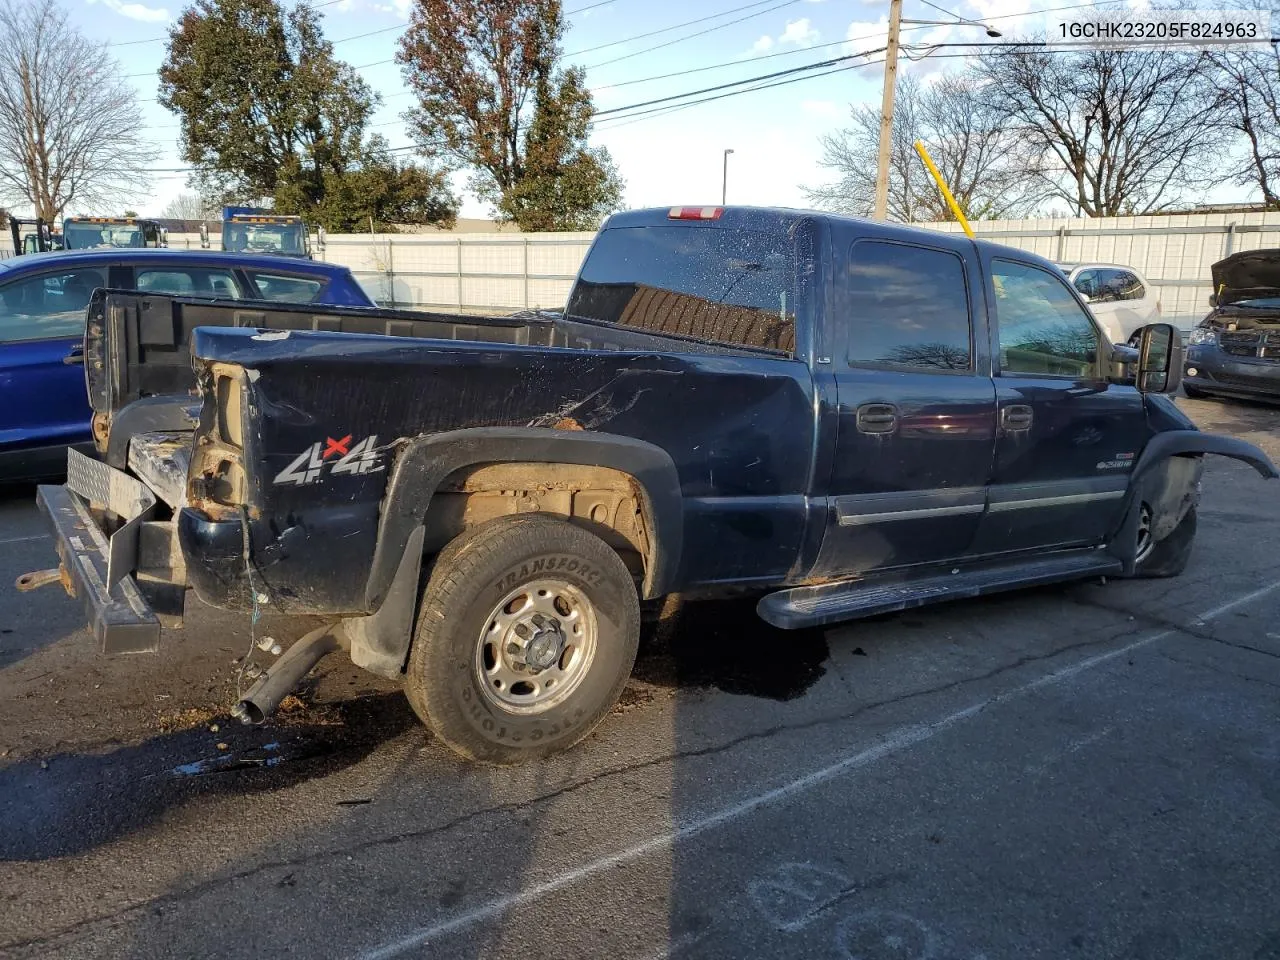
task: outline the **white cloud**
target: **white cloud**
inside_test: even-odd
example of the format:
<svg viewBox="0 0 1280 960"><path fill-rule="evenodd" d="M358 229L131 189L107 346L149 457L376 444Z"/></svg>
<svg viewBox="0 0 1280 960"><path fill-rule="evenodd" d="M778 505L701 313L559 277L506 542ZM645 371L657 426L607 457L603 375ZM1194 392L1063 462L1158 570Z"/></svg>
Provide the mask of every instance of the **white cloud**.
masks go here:
<svg viewBox="0 0 1280 960"><path fill-rule="evenodd" d="M802 48L812 46L820 37L820 32L812 26L808 17L786 22L784 29L776 38L768 34L760 36L748 51L747 56L757 55L768 51L775 46L791 45Z"/></svg>
<svg viewBox="0 0 1280 960"><path fill-rule="evenodd" d="M818 30L812 27L809 18L801 18L794 21L788 21L783 32L778 38L778 44L783 45L790 43L803 47L811 46L821 38Z"/></svg>
<svg viewBox="0 0 1280 960"><path fill-rule="evenodd" d="M153 8L140 3L127 3L120 0L100 0L105 7L128 18L143 22L166 22L171 18L167 8ZM99 0L86 0L91 6Z"/></svg>
<svg viewBox="0 0 1280 960"><path fill-rule="evenodd" d="M800 102L800 108L803 113L824 119L838 119L844 116L845 109L842 105L830 100L811 100L807 99Z"/></svg>

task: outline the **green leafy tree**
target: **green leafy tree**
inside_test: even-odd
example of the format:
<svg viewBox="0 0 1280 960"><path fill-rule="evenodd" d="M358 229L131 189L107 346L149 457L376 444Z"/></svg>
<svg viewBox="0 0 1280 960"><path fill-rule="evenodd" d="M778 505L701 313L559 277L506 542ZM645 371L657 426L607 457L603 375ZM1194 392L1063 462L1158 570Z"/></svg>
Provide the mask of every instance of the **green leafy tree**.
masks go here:
<svg viewBox="0 0 1280 960"><path fill-rule="evenodd" d="M430 211L431 222L451 221L457 206L442 172L396 165L379 139L366 140L366 128L379 99L351 66L335 58L313 7L300 2L289 11L277 0L196 0L171 29L166 59L160 70L160 102L180 117L182 156L197 169L195 179L203 191L226 201L251 201L269 197L280 212L301 214L334 230L359 224L368 214L385 221L395 212ZM342 197L393 195L408 176L416 187L432 191L417 204L400 204L401 211L344 206Z"/></svg>
<svg viewBox="0 0 1280 960"><path fill-rule="evenodd" d="M472 191L494 206L499 215L526 230L592 229L621 203L622 183L606 150L589 146L588 135L594 109L582 70L558 67L565 24L559 0L414 0L397 58L419 103L406 117L423 155L452 169L470 169Z"/></svg>

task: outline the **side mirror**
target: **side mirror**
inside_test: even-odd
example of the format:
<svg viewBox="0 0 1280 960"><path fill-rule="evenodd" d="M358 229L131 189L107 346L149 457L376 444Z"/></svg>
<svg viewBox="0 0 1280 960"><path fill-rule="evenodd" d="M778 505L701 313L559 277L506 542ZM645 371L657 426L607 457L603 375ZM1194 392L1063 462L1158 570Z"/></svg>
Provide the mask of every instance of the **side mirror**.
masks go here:
<svg viewBox="0 0 1280 960"><path fill-rule="evenodd" d="M1180 333L1170 324L1160 323L1146 326L1139 330L1138 361L1135 382L1139 391L1146 393L1171 393L1177 390L1181 382L1185 353Z"/></svg>
<svg viewBox="0 0 1280 960"><path fill-rule="evenodd" d="M1211 308L1215 308L1218 304L1218 298L1216 294L1210 294L1208 298L1208 303Z"/></svg>

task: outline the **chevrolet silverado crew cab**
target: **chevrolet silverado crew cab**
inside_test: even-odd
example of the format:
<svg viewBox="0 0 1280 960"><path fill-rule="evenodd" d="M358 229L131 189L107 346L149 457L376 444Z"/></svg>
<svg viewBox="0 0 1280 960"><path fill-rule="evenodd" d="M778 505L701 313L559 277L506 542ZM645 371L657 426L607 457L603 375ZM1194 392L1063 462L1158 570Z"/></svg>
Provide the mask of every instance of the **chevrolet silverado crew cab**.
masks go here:
<svg viewBox="0 0 1280 960"><path fill-rule="evenodd" d="M542 756L582 740L615 703L636 657L642 604L672 594L756 593L761 618L782 628L822 625L959 597L1086 577L1177 575L1192 549L1202 454L1226 454L1276 477L1268 457L1247 442L1199 433L1169 399L1182 371L1181 338L1166 324L1143 327L1136 348L1106 342L1084 303L1053 265L1031 254L957 236L815 213L715 207L627 212L612 217L593 243L562 313L486 318L312 305L222 303L99 289L90 304L84 355L101 461L72 453L66 485L38 488L63 564L23 579L24 588L59 580L82 601L104 652L155 650L164 613L180 613L187 588L218 608L320 615L328 621L274 661L234 710L245 721L260 721L323 654L341 646L360 667L402 681L416 713L448 744L467 757L503 763Z"/></svg>

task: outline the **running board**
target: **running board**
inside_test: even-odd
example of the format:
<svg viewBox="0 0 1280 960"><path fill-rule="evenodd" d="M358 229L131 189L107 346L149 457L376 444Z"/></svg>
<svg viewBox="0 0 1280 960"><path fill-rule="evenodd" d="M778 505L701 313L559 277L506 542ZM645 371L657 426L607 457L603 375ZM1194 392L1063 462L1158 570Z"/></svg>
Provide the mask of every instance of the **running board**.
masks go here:
<svg viewBox="0 0 1280 960"><path fill-rule="evenodd" d="M1121 573L1122 562L1097 548L1063 553L1035 559L1008 560L967 567L958 567L909 579L898 573L893 578L875 577L791 588L765 596L758 603L757 612L766 622L783 629L814 627L908 609L938 602L1046 584Z"/></svg>

